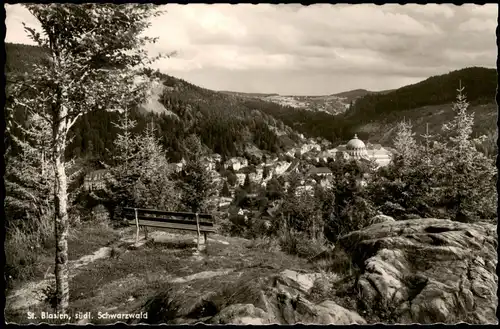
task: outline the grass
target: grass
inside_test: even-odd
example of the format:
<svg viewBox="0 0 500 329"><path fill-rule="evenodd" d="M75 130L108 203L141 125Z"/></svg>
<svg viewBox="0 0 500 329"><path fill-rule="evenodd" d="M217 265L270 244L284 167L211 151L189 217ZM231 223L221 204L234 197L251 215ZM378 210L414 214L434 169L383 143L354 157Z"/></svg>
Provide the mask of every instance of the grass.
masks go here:
<svg viewBox="0 0 500 329"><path fill-rule="evenodd" d="M157 314L156 309L161 301L167 301L169 306L161 312L161 319L151 317L148 322L169 321L174 315L186 322L210 315L231 301L246 300L240 290L254 278L262 277L278 273L285 269L307 269L313 267L307 261L296 256L286 254L276 249L270 250L269 245L277 244L269 240L256 243L245 239L212 235L208 247L208 256L202 253L202 257L193 257L193 250L196 246L194 240L196 235L177 231L178 239L167 240L163 243L147 243L135 250L127 250L120 243L115 242L120 232L102 227L85 226L70 237L70 249L72 260L83 254L90 254L102 247L108 245L113 249L111 257L97 260L79 269L78 273L70 280L70 313L88 311L94 313L108 311L114 313L143 311L148 310ZM206 271L219 271L223 269L233 270L212 278L202 278L182 283L170 282L172 278L184 277ZM12 322L29 323L25 313L19 314L6 312L7 319ZM41 304L29 311L50 311L49 304ZM91 323L113 323L117 320L100 320L94 319ZM215 240L228 241L228 245Z"/></svg>
<svg viewBox="0 0 500 329"><path fill-rule="evenodd" d="M49 215L38 219L34 219L22 228L18 227L7 228L5 244L6 264L5 271L7 282L7 288L11 289L21 282L28 280L34 277L42 275L43 269L39 266L40 262L43 258L43 252L49 245L54 244L53 227Z"/></svg>
<svg viewBox="0 0 500 329"><path fill-rule="evenodd" d="M44 230L38 233L37 238L24 233L17 229L6 238L5 245L8 266L17 272L11 274L7 272L12 278L7 277L8 285L9 290L17 288L25 282L42 280L46 275L54 273L55 241L53 237L54 232L53 227L45 226ZM85 223L77 227L70 228L70 233L68 237L68 257L70 261L78 259L83 256L90 254L101 247L108 245L119 238L119 232L106 224ZM37 242L41 248L35 248Z"/></svg>

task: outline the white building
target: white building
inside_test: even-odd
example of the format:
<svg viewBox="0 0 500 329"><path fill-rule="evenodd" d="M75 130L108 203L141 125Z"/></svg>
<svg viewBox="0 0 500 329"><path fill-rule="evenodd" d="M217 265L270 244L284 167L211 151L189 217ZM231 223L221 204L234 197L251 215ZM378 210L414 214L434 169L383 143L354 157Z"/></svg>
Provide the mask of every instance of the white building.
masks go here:
<svg viewBox="0 0 500 329"><path fill-rule="evenodd" d="M286 172L289 167L290 167L291 163L292 162L281 161L277 163L275 168L274 170L274 174L279 176Z"/></svg>
<svg viewBox="0 0 500 329"><path fill-rule="evenodd" d="M244 158L230 158L224 165L225 169L231 168L235 171L239 171L239 170L248 166L248 160Z"/></svg>
<svg viewBox="0 0 500 329"><path fill-rule="evenodd" d="M356 135L348 143L344 145L340 145L333 149L326 151L326 153L322 153L322 156L327 156L330 158L335 159L339 156L342 156L346 159L363 159L372 160L376 162L379 167L385 166L389 164L392 158L392 152L384 148L379 144L374 145L370 144L368 148Z"/></svg>
<svg viewBox="0 0 500 329"><path fill-rule="evenodd" d="M307 143L309 144L304 144L300 149L300 151L301 155L311 151L314 150L319 152L321 151L321 147L319 144L313 143Z"/></svg>
<svg viewBox="0 0 500 329"><path fill-rule="evenodd" d="M329 168L325 167L314 167L309 171L309 175L316 175L324 177L325 176L330 176L333 174Z"/></svg>

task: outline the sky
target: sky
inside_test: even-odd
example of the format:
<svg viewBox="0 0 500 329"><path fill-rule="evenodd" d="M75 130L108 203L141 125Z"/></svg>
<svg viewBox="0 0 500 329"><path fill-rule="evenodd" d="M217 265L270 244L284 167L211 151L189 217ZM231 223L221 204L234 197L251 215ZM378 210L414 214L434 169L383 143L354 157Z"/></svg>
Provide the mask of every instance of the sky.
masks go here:
<svg viewBox="0 0 500 329"><path fill-rule="evenodd" d="M161 7L167 12L152 20L147 35L159 37L158 42L147 49L152 54L177 52L174 57L162 59L154 64L160 71L209 89L246 92L277 93L284 95L326 95L354 89L381 90L393 89L421 81L429 77L472 66L495 68L497 55L496 36L498 5L492 4L482 5L401 5L391 4L378 6L370 4L350 5L319 4L306 6L295 4L270 5L231 4L191 4L187 5L169 4ZM6 5L6 42L33 44L24 31L22 22L34 27L39 26L33 16L21 5Z"/></svg>

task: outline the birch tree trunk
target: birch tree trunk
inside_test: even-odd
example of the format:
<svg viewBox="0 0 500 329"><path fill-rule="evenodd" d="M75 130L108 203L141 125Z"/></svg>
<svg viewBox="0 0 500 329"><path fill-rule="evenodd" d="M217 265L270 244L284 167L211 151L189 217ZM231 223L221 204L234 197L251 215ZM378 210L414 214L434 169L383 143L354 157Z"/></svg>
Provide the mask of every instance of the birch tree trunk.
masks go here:
<svg viewBox="0 0 500 329"><path fill-rule="evenodd" d="M54 122L53 127L54 158L55 180L54 200L55 208L55 237L56 243L55 266L56 290L57 305L56 312L65 313L68 307L69 301L68 251L67 239L69 226L67 208L67 179L65 169L64 151L65 149L67 125L64 118L67 112L63 107L58 116L58 120Z"/></svg>

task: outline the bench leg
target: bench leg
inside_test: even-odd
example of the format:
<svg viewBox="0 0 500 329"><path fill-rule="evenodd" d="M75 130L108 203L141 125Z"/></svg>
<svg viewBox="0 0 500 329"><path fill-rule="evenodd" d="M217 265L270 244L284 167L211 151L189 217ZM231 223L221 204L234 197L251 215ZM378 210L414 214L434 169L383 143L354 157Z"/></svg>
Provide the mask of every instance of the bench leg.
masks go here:
<svg viewBox="0 0 500 329"><path fill-rule="evenodd" d="M204 232L204 239L205 247L205 251L208 255L208 243L207 234L208 233Z"/></svg>
<svg viewBox="0 0 500 329"><path fill-rule="evenodd" d="M196 218L197 234L197 250L200 251L200 229L198 213L196 213Z"/></svg>

